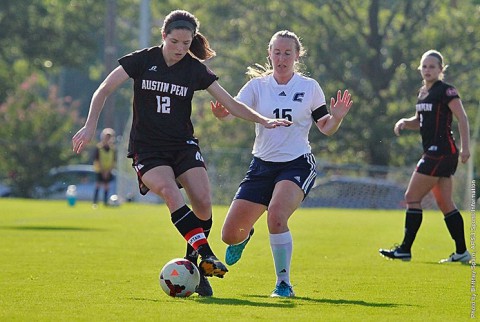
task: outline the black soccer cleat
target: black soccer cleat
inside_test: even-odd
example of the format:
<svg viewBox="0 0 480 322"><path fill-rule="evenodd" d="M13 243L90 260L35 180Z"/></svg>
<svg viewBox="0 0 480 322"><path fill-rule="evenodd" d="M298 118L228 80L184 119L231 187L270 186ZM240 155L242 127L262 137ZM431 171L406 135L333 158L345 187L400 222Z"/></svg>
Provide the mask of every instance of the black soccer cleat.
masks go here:
<svg viewBox="0 0 480 322"><path fill-rule="evenodd" d="M214 256L212 255L213 256L206 257L202 259L199 265L199 269L201 273L202 274L207 277L215 276L216 277L223 278L224 276L228 271L228 270L225 265L221 262Z"/></svg>
<svg viewBox="0 0 480 322"><path fill-rule="evenodd" d="M402 246L395 246L395 247L389 250L383 249L379 249L379 253L383 256L390 259L400 259L403 261L410 261L412 256L410 252L405 251L400 247Z"/></svg>
<svg viewBox="0 0 480 322"><path fill-rule="evenodd" d="M209 297L213 296L213 290L207 278L201 273L200 274L200 282L195 291L199 296L205 297Z"/></svg>

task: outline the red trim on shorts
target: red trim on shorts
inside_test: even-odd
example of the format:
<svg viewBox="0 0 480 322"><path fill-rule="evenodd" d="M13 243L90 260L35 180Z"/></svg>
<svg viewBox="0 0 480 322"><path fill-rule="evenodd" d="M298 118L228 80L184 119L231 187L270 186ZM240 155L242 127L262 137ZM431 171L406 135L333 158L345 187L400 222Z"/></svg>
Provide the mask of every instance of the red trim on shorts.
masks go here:
<svg viewBox="0 0 480 322"><path fill-rule="evenodd" d="M444 156L441 156L437 159L439 160L436 164L436 165L432 170L430 174L431 176L435 176L434 175L437 171L438 168L442 161L443 158L444 160ZM436 158L431 158L434 159Z"/></svg>

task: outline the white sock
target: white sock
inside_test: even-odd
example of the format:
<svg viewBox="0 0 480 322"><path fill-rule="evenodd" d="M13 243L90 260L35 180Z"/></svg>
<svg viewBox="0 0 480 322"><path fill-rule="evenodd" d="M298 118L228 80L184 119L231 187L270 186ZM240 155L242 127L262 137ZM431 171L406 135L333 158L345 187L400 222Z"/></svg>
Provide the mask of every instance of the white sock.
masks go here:
<svg viewBox="0 0 480 322"><path fill-rule="evenodd" d="M293 240L290 231L279 234L270 234L270 243L275 266L276 275L277 279L275 284L278 285L283 281L290 285L290 267L292 255L293 247Z"/></svg>

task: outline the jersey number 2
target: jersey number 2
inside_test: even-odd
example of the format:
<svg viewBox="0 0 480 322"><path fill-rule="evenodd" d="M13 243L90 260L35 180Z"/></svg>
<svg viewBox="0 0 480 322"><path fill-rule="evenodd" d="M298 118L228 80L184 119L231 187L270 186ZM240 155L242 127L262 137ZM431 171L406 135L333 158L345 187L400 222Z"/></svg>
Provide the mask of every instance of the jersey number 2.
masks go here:
<svg viewBox="0 0 480 322"><path fill-rule="evenodd" d="M157 100L157 113L169 114L170 112L170 97L166 96L156 96Z"/></svg>

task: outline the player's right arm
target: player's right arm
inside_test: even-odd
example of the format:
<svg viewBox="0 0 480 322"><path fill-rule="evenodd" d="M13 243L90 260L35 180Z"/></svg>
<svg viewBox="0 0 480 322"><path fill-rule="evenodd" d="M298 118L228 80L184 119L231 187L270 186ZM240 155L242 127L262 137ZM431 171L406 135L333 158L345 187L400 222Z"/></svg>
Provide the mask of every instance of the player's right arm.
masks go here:
<svg viewBox="0 0 480 322"><path fill-rule="evenodd" d="M72 138L73 150L76 153L80 153L88 144L94 136L100 114L104 106L106 100L111 93L129 78L129 76L121 65L110 73L100 85L94 93L91 101L88 115L85 124Z"/></svg>
<svg viewBox="0 0 480 322"><path fill-rule="evenodd" d="M261 124L267 128L274 128L278 126L289 126L293 123L285 119L273 119L267 118L257 112L246 105L236 100L224 89L220 85L216 80L206 90L222 105L228 110L228 112L239 118Z"/></svg>
<svg viewBox="0 0 480 322"><path fill-rule="evenodd" d="M415 116L413 116L409 118L403 118L396 122L395 126L394 127L394 133L398 136L400 136L400 131L405 129L414 130L419 130L420 128L420 122L418 112L416 112Z"/></svg>

